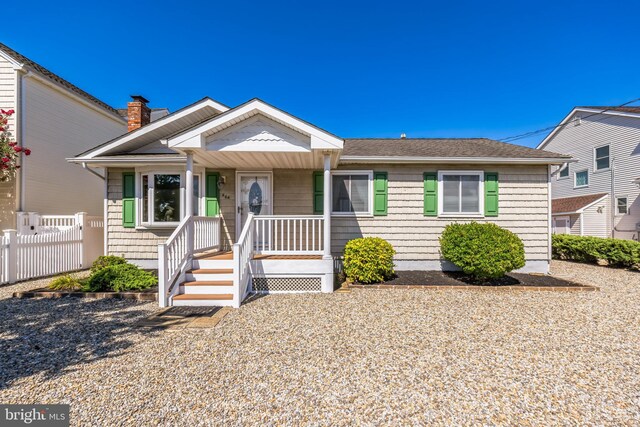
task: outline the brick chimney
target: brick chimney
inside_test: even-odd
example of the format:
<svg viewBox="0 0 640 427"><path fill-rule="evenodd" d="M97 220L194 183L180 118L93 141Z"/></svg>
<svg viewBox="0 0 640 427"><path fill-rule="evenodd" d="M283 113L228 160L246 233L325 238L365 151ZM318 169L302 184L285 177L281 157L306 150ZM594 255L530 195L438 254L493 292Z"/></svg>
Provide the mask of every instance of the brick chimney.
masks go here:
<svg viewBox="0 0 640 427"><path fill-rule="evenodd" d="M138 95L131 95L132 101L128 103L128 131L130 132L150 123L151 115L151 111L147 104L149 101L142 96Z"/></svg>

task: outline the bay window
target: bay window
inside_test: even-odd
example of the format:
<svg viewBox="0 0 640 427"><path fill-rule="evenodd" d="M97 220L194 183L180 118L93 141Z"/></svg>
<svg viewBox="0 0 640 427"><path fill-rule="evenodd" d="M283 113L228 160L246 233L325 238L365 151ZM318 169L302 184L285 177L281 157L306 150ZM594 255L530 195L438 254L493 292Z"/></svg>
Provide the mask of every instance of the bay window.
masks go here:
<svg viewBox="0 0 640 427"><path fill-rule="evenodd" d="M484 211L484 173L481 171L442 171L438 172L439 198L440 215L445 216L482 216Z"/></svg>
<svg viewBox="0 0 640 427"><path fill-rule="evenodd" d="M372 215L372 183L373 175L371 171L361 171L353 172L339 171L332 174L332 213L335 215Z"/></svg>
<svg viewBox="0 0 640 427"><path fill-rule="evenodd" d="M143 172L140 174L139 185L138 209L139 217L138 224L143 226L162 227L177 226L184 216L186 199L185 195L186 179L184 172ZM199 215L201 200L201 179L200 175L193 174L193 215Z"/></svg>

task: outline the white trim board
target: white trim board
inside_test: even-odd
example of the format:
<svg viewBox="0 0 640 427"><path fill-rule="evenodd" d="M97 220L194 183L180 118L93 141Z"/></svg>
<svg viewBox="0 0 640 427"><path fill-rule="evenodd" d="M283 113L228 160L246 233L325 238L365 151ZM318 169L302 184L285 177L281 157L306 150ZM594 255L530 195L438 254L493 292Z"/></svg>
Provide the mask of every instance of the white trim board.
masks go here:
<svg viewBox="0 0 640 427"><path fill-rule="evenodd" d="M563 129L569 123L571 118L578 112L585 112L591 114L599 114L614 115L626 117L636 118L640 119L640 114L637 114L612 110L596 109L592 109L576 107L571 110L571 111L541 142L535 149L543 149L558 132Z"/></svg>

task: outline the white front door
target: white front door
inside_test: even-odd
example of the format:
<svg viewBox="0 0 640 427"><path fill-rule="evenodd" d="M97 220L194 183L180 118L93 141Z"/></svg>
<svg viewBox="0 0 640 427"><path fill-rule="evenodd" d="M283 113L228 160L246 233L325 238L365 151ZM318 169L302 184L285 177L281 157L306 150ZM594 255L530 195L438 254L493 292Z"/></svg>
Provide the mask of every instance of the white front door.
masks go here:
<svg viewBox="0 0 640 427"><path fill-rule="evenodd" d="M236 199L236 240L240 235L249 213L251 212L255 215L272 215L272 193L271 182L272 174L269 172L237 172Z"/></svg>
<svg viewBox="0 0 640 427"><path fill-rule="evenodd" d="M553 228L553 234L570 234L570 218L567 216L561 216L557 217L554 217Z"/></svg>

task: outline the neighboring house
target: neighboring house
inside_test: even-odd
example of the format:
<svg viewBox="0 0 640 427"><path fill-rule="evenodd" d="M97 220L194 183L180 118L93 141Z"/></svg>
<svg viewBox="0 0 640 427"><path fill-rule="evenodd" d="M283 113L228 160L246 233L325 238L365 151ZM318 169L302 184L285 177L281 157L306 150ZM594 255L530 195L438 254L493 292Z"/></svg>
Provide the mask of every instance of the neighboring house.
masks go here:
<svg viewBox="0 0 640 427"><path fill-rule="evenodd" d="M231 109L207 97L152 123L135 115L149 116L148 108L128 112L132 131L68 160L74 162L107 169L108 189L105 214L107 225L107 253L124 257L149 268L159 267L161 304L205 305L212 304L239 305L249 288L258 291L332 291L334 286L334 266L348 240L363 236L379 236L389 241L397 251L395 259L398 270L452 269L440 256L438 240L446 224L461 221L493 222L514 232L525 242L526 272L548 273L550 258L550 167L570 160L569 156L483 139L343 139L257 99ZM234 252L194 257L195 252L211 248Z"/></svg>
<svg viewBox="0 0 640 427"><path fill-rule="evenodd" d="M601 237L611 237L638 240L640 229L640 135L640 107L575 107L567 117L539 144L537 148L570 155L575 160L554 170L552 184L554 232Z"/></svg>
<svg viewBox="0 0 640 427"><path fill-rule="evenodd" d="M32 149L32 155L22 161L18 174L12 181L0 184L0 230L16 227L16 211L69 215L83 211L94 215L102 213L104 185L103 179L87 174L80 166L68 164L65 158L125 132L127 128L127 122L116 110L41 66L4 45L0 43L0 108L16 110L10 121L10 130L19 144Z"/></svg>

